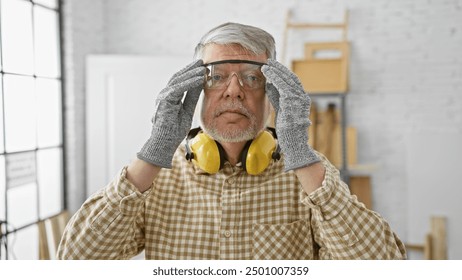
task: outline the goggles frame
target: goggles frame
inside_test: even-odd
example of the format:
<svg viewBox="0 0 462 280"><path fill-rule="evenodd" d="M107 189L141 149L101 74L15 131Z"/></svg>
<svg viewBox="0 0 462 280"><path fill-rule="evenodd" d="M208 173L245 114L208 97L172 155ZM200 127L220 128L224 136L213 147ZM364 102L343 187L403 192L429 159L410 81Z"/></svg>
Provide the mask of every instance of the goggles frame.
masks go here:
<svg viewBox="0 0 462 280"><path fill-rule="evenodd" d="M248 60L219 60L221 61L217 61L205 64L203 66L208 68L209 67L216 65L225 64L250 64L260 66L260 67L267 64L266 63ZM240 86L246 89L254 90L259 88L246 87L244 82L241 76L238 72L231 72L231 75L228 76L226 81L224 85L225 87L229 86L230 80L233 75L236 75L238 79ZM220 89L221 87L216 88L208 86L209 80L208 81L209 73L206 73L204 79L204 88L209 89Z"/></svg>

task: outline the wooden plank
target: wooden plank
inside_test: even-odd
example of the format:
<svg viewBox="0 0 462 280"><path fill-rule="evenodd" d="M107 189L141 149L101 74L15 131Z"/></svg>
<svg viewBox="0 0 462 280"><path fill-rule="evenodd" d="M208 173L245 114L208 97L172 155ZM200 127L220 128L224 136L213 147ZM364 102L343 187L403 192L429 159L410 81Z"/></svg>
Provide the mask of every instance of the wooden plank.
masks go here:
<svg viewBox="0 0 462 280"><path fill-rule="evenodd" d="M359 201L365 204L366 208L371 209L372 209L372 193L371 180L370 176L351 176L350 179L349 186L351 193L357 196L358 200Z"/></svg>
<svg viewBox="0 0 462 280"><path fill-rule="evenodd" d="M335 104L329 104L327 111L317 112L316 135L316 144L315 149L324 155L330 160L332 159L332 148L334 131L335 123Z"/></svg>
<svg viewBox="0 0 462 280"><path fill-rule="evenodd" d="M314 102L312 106L310 119L312 123L308 130L309 136L309 143L313 148L326 156L337 168L341 168L343 162L341 115L339 110L335 110L335 112L329 111L319 111ZM348 165L351 166L357 165L357 129L353 127L345 127L347 140L347 153ZM334 109L332 106L330 110Z"/></svg>
<svg viewBox="0 0 462 280"><path fill-rule="evenodd" d="M431 230L432 242L431 246L432 254L432 259L439 260L447 260L447 251L446 228L446 217L431 217Z"/></svg>
<svg viewBox="0 0 462 280"><path fill-rule="evenodd" d="M328 105L328 106L325 117L323 129L324 129L324 133L326 150L326 157L330 159L331 158L333 157L333 147L334 131L336 119L335 112L336 114L336 105L332 103Z"/></svg>
<svg viewBox="0 0 462 280"><path fill-rule="evenodd" d="M313 102L312 102L310 110L310 118L311 124L308 129L308 135L309 137L308 142L311 147L315 148L317 144L316 140L317 136L317 107L315 103Z"/></svg>
<svg viewBox="0 0 462 280"><path fill-rule="evenodd" d="M299 78L305 90L312 93L346 93L348 89L349 52L349 46L348 42L326 42L322 43L307 43L305 46L305 60L296 60L292 62L292 70ZM333 51L339 54L332 58L323 58L318 55L320 53L332 52Z"/></svg>
<svg viewBox="0 0 462 280"><path fill-rule="evenodd" d="M341 168L343 165L343 155L342 138L341 115L340 111L336 109L335 116L335 121L332 138L332 143L331 158L328 159L338 168ZM347 160L348 166L352 166L357 164L357 129L354 127L345 127L345 133L347 148Z"/></svg>
<svg viewBox="0 0 462 280"><path fill-rule="evenodd" d="M335 115L334 126L332 136L332 140L331 157L328 159L330 160L332 164L338 168L342 168L343 157L342 150L343 152L342 145L342 133L341 118L341 114L340 110L336 110L335 113L334 117Z"/></svg>
<svg viewBox="0 0 462 280"><path fill-rule="evenodd" d="M69 213L66 211L64 211L59 214L51 218L50 219L52 233L54 245L57 250L59 244L66 225L69 219Z"/></svg>
<svg viewBox="0 0 462 280"><path fill-rule="evenodd" d="M292 62L292 70L299 78L304 88L304 90L310 93L326 94L333 93L346 93L348 89L346 73L343 72L343 63L341 59L327 59L323 60L296 60Z"/></svg>
<svg viewBox="0 0 462 280"><path fill-rule="evenodd" d="M357 154L357 129L354 127L348 127L346 128L347 146L347 153L348 165L350 166L355 165L358 163Z"/></svg>
<svg viewBox="0 0 462 280"><path fill-rule="evenodd" d="M432 244L432 238L431 234L426 234L425 239L425 243L423 247L424 248L423 253L424 251L424 257L426 260L430 260L433 259L432 253L433 255Z"/></svg>
<svg viewBox="0 0 462 280"><path fill-rule="evenodd" d="M45 221L39 221L37 224L38 228L39 240L39 259L42 260L49 260L50 256L48 242L46 230Z"/></svg>
<svg viewBox="0 0 462 280"><path fill-rule="evenodd" d="M425 248L425 246L424 245L410 244L405 244L406 250L411 250L424 252Z"/></svg>
<svg viewBox="0 0 462 280"><path fill-rule="evenodd" d="M357 129L354 127L345 127L345 133L347 148L347 160L348 166L352 166L357 165ZM343 154L342 141L342 133L340 124L336 124L333 135L332 152L332 157L331 162L338 168L342 167L343 163L343 159L342 152Z"/></svg>

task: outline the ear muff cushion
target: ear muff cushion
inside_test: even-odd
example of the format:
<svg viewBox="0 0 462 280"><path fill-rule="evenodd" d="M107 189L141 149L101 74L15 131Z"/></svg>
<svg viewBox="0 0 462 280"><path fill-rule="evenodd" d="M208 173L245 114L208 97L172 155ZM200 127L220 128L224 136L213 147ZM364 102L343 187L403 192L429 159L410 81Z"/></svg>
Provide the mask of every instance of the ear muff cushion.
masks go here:
<svg viewBox="0 0 462 280"><path fill-rule="evenodd" d="M276 142L272 134L267 131L263 131L252 141L248 148L249 149L244 149L245 154L245 161L243 158L243 165L248 173L252 175L257 175L263 172L269 165L273 158L273 153L276 149Z"/></svg>
<svg viewBox="0 0 462 280"><path fill-rule="evenodd" d="M210 174L217 173L222 167L224 159L224 153L223 149L221 145L207 135L203 133L199 133L193 138L189 142L189 147L193 155L194 155L192 161L194 164L204 171Z"/></svg>

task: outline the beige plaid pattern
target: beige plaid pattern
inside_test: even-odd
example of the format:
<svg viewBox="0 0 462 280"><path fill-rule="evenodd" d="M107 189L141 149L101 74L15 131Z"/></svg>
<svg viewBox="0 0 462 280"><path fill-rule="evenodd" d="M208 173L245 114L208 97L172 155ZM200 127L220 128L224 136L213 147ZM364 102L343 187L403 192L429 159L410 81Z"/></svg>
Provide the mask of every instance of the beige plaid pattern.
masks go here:
<svg viewBox="0 0 462 280"><path fill-rule="evenodd" d="M58 259L129 259L145 248L146 259L400 259L405 258L405 248L383 218L376 213L367 209L350 194L346 185L340 181L338 171L320 154L326 169L326 175L322 187L308 196L302 191L300 183L293 172L283 172L283 161L273 162L262 175L254 176L249 175L239 167L233 167L228 163L216 174L209 176L184 159L184 149L180 147L174 158L172 169L162 169L149 192L142 194L125 178L125 169L107 186L89 198L69 222L58 250Z"/></svg>

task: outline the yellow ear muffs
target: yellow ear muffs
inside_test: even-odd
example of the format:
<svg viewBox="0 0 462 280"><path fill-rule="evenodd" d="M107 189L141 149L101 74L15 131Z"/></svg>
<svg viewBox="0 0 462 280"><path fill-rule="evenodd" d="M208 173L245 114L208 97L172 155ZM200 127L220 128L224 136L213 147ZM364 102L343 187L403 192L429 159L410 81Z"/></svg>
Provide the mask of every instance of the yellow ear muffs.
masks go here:
<svg viewBox="0 0 462 280"><path fill-rule="evenodd" d="M201 127L190 130L186 140L186 159L191 161L202 170L210 174L215 174L222 168L225 160L225 153L221 145L205 133L201 133ZM264 171L269 165L271 161L280 159L279 148L276 141L277 137L274 128L268 128L269 131L263 131L254 139L247 142L241 154L241 159L242 167L246 170L248 174L257 175Z"/></svg>
<svg viewBox="0 0 462 280"><path fill-rule="evenodd" d="M269 165L272 160L276 158L273 157L277 149L277 145L275 140L273 134L267 131L262 131L257 137L250 142L248 142L248 146L244 147L243 151L241 155L241 160L243 167L247 172L249 174L253 175L257 175L263 172Z"/></svg>

